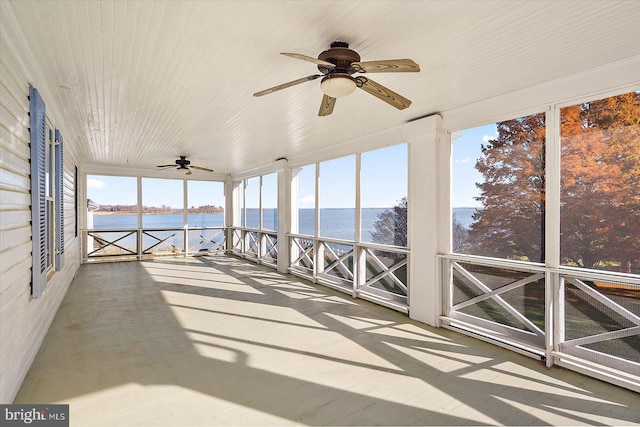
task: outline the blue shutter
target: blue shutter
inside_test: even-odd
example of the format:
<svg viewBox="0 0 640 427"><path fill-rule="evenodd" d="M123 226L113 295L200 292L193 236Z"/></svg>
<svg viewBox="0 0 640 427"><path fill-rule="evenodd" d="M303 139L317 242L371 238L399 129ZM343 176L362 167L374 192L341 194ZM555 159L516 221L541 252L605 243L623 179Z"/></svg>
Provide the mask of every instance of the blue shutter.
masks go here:
<svg viewBox="0 0 640 427"><path fill-rule="evenodd" d="M46 127L45 114L45 104L38 91L30 86L30 125L31 179L32 253L32 296L37 299L44 291L46 284L47 255L46 251L47 235L45 179L46 180L45 158L46 152L46 142L45 131Z"/></svg>
<svg viewBox="0 0 640 427"><path fill-rule="evenodd" d="M60 131L56 128L55 133L55 139L56 143L55 148L55 209L56 214L55 245L56 252L55 263L55 270L60 271L64 266L64 176L63 141L63 137Z"/></svg>

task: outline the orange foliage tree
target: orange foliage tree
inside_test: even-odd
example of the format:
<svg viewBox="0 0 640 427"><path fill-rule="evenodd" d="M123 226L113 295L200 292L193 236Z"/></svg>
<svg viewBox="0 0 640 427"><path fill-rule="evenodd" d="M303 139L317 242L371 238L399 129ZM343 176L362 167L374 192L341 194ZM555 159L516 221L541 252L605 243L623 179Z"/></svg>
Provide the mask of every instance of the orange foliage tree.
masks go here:
<svg viewBox="0 0 640 427"><path fill-rule="evenodd" d="M627 272L638 272L640 268L640 93L630 93L561 109L561 255L563 264Z"/></svg>
<svg viewBox="0 0 640 427"><path fill-rule="evenodd" d="M561 109L561 259L562 264L635 273L640 272L640 93L630 93ZM470 252L483 255L544 262L545 168L545 136L544 113L497 123L498 137L482 147L482 155L475 164L485 180L479 184L481 208L475 213L469 236Z"/></svg>
<svg viewBox="0 0 640 427"><path fill-rule="evenodd" d="M514 258L537 262L542 261L544 256L545 164L545 114L538 114L501 122L497 124L498 137L481 146L482 156L476 161L476 167L484 178L484 182L476 184L481 192L477 198L483 206L473 215L474 221L469 232L470 248L471 252L476 254L504 258Z"/></svg>

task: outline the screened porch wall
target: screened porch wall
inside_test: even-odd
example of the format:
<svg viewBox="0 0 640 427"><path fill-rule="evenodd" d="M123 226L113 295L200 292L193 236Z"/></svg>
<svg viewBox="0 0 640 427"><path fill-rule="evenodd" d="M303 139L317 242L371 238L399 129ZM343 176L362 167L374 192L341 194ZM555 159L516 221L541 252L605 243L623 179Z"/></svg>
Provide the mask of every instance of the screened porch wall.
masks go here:
<svg viewBox="0 0 640 427"><path fill-rule="evenodd" d="M557 105L609 96L640 89L640 81L635 70L640 69L640 56L586 72L552 81L428 117L410 122L400 127L351 141L343 141L319 151L289 158L287 170L310 163L343 156L401 142L409 143L409 227L408 246L411 263L409 275L409 316L431 325L441 326L447 310L443 301L450 277L440 260L452 253L451 230L451 136L455 130L540 112L549 112ZM528 355L541 358L549 365L556 363L631 389L638 389L638 376L633 367L620 377L610 373L606 366L575 357L573 352L561 352L562 343L543 334L534 339L541 352L524 352ZM557 277L543 269L541 280L532 272L531 284L543 283ZM289 178L279 181L286 186L281 212L284 215L286 202L292 195ZM558 219L551 215L547 232L557 228ZM557 259L552 244L548 249L547 260ZM519 342L506 342L507 346L513 349L522 348ZM549 281L546 294L553 295L555 285ZM555 310L556 320L561 314L556 306L547 309L548 314ZM552 262L545 267L550 271L560 266ZM548 167L558 167L552 158ZM232 179L241 179L249 175L237 175ZM504 341L494 340L497 345L505 345ZM280 221L288 221L285 216L281 216Z"/></svg>
<svg viewBox="0 0 640 427"><path fill-rule="evenodd" d="M421 169L410 168L410 198L416 204L409 215L413 223L427 219L424 223L410 225L409 245L414 266L410 274L412 285L410 316L433 324L441 313L439 274L436 265L436 253L449 254L451 249L448 234L450 228L449 177L447 148L437 148L436 140L444 140L443 146L448 147L446 130L458 129L538 111L551 102L571 99L635 87L639 84L640 55L550 82L535 85L523 90L480 101L482 94L474 95L477 101L465 107L441 111L443 133L437 132L438 126L418 119L402 127L348 141L340 141L324 150L289 157L289 165L300 165L357 151L367 147L381 146L406 140L419 142L420 138L412 138L410 134L424 135L423 141L433 141L434 145L418 146L410 153L412 165ZM3 242L7 243L2 254L2 343L11 343L3 347L0 381L0 401L11 402L23 378L78 266L73 260L80 260L79 244L74 247L74 237L68 236L66 249L67 263L62 274L56 274L47 291L37 302L29 299L28 280L31 264L27 226L24 220L14 227L6 226L3 215ZM50 95L58 89L45 86L45 73L21 38L14 36L22 31L8 18L2 27L3 64L8 72L1 77L8 91L15 85L25 94L30 82L41 91L54 120L64 132L65 116L56 109ZM25 198L28 193L25 134L15 140L3 135L1 149L3 155L13 154L16 148L9 145L15 142L23 154L21 164L14 172L18 175L17 181L7 174L2 174L3 208L10 193L17 193L16 213L24 216L30 207ZM24 128L26 104L21 95L17 114L11 114L12 108L6 107L3 118L12 117L18 128ZM85 164L77 164L84 172L128 175L132 171ZM65 170L72 171L66 165L73 157L73 137L66 135ZM80 200L86 200L86 182L79 178ZM68 224L74 222L68 208L65 214L66 230L73 230ZM79 228L86 227L86 218L81 209ZM8 238L15 233L23 237L22 242ZM272 172L275 166L267 164L263 171ZM231 195L231 184L227 179L226 194ZM9 335L8 325L12 325L10 342L3 338ZM3 123L3 129L11 129L11 123ZM228 196L226 211L232 211ZM12 99L2 96L3 105ZM225 181L227 176L218 176L219 181ZM16 299L7 299L9 291ZM14 322L5 322L11 316ZM22 327L22 333L14 335Z"/></svg>

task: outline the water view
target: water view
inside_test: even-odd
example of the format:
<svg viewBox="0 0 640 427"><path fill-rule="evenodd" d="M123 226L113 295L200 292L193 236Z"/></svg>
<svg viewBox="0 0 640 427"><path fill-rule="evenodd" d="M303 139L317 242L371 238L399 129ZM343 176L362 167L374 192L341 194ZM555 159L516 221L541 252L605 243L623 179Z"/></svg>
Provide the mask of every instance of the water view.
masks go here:
<svg viewBox="0 0 640 427"><path fill-rule="evenodd" d="M355 218L355 211L351 209L321 209L320 213L323 235L335 238L354 240ZM123 215L99 214L95 213L93 221L93 229L137 229L137 215ZM161 215L143 215L143 228L183 228L183 214L163 214ZM224 214L188 214L188 227L219 227L224 226ZM364 241L371 241L371 233L374 229L374 224L380 213L387 210L380 208L362 209L362 235ZM300 209L299 226L299 234L314 235L315 219L315 209ZM257 210L247 210L247 224L257 224L259 214ZM265 217L274 218L275 209L264 209ZM274 223L276 228L278 222L270 221L270 223Z"/></svg>
<svg viewBox="0 0 640 427"><path fill-rule="evenodd" d="M355 240L355 209L320 209L321 236L350 240ZM137 229L137 215L99 214L99 211L94 214L93 223L93 229ZM143 215L143 228L183 228L183 214L163 214L161 215ZM215 214L188 214L188 227L224 227L224 213ZM374 225L380 214L388 210L383 208L364 208L362 212L362 241L372 242L371 234L375 229ZM314 235L315 221L315 209L299 209L299 234ZM470 226L475 208L453 208L453 214L457 221L467 228ZM272 220L264 222L272 224L277 228L276 209L264 209L264 216ZM258 210L247 210L247 224L259 224Z"/></svg>

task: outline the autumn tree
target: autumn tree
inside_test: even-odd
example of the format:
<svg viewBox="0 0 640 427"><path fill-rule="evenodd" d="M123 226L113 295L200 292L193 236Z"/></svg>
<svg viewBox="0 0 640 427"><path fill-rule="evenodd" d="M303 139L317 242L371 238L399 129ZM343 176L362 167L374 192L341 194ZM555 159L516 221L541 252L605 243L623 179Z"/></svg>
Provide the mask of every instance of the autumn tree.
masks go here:
<svg viewBox="0 0 640 427"><path fill-rule="evenodd" d="M538 262L543 260L544 253L545 165L545 127L544 114L538 114L497 123L498 137L481 146L481 156L476 163L476 167L484 178L484 182L476 184L481 192L477 198L484 206L475 212L469 234L470 242L474 242L473 252L481 255L505 258L515 258Z"/></svg>
<svg viewBox="0 0 640 427"><path fill-rule="evenodd" d="M630 93L565 108L561 112L561 255L563 264L592 268L618 269L629 272L640 272L640 93ZM477 199L484 205L475 214L468 238L473 245L472 252L483 255L538 261L544 261L545 167L545 137L544 114L539 114L497 123L498 137L482 146L482 156L476 161L476 167L484 177L484 182L477 184L481 194Z"/></svg>
<svg viewBox="0 0 640 427"><path fill-rule="evenodd" d="M590 268L618 269L625 272L640 271L640 93L630 93L561 109L562 164L561 185L561 254L563 263Z"/></svg>

